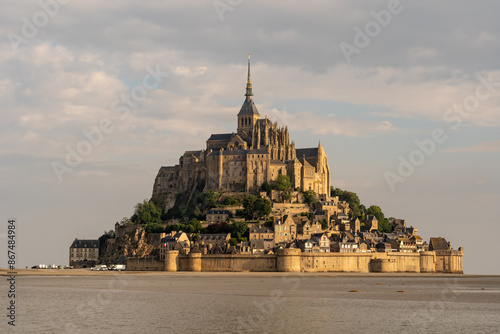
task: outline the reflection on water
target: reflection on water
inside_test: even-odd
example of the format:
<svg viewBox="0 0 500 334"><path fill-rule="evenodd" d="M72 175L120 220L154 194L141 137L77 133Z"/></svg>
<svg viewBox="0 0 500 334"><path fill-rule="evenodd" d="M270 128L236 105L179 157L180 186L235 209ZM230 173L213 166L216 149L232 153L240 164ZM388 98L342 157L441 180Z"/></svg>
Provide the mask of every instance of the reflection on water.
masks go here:
<svg viewBox="0 0 500 334"><path fill-rule="evenodd" d="M18 277L18 313L16 333L176 333L358 333L362 332L381 333L494 333L500 331L500 277L472 278L430 277L322 276L251 273L219 274L175 274L169 275L152 275L136 276L128 275L85 277ZM5 333L9 329L4 321L0 325L0 332ZM0 288L4 292L7 286L3 279Z"/></svg>

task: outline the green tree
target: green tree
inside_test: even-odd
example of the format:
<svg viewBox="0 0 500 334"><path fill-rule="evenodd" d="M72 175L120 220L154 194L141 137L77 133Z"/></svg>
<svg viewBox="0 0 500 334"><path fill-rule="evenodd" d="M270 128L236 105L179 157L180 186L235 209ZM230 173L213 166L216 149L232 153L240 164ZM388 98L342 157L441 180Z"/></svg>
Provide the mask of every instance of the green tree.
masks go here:
<svg viewBox="0 0 500 334"><path fill-rule="evenodd" d="M378 227L379 231L385 232L388 233L392 232L392 228L385 217L385 216L380 207L375 205L371 205L367 210L366 213L368 215L373 215L377 218L378 222Z"/></svg>
<svg viewBox="0 0 500 334"><path fill-rule="evenodd" d="M160 223L149 223L145 225L145 229L146 233L163 233L165 230L164 226Z"/></svg>
<svg viewBox="0 0 500 334"><path fill-rule="evenodd" d="M286 175L282 174L279 174L277 180L276 178L275 184L276 190L280 191L281 196L283 201L286 201L290 199L292 190L293 190L292 185L290 178Z"/></svg>
<svg viewBox="0 0 500 334"><path fill-rule="evenodd" d="M350 217L353 218L357 218L361 216L360 206L361 206L360 200L356 193L336 188L331 187L331 196L333 197L338 196L340 201L345 201L349 203L349 206L351 210Z"/></svg>
<svg viewBox="0 0 500 334"><path fill-rule="evenodd" d="M273 186L266 181L262 184L261 188L263 192L264 190L267 193L271 192L273 190Z"/></svg>
<svg viewBox="0 0 500 334"><path fill-rule="evenodd" d="M208 210L213 208L217 206L217 202L221 194L211 191L207 192L205 192L201 195L203 196L202 200L203 204L203 208L204 210Z"/></svg>
<svg viewBox="0 0 500 334"><path fill-rule="evenodd" d="M223 201L222 204L225 205L241 205L241 199L236 198L231 196L226 196Z"/></svg>
<svg viewBox="0 0 500 334"><path fill-rule="evenodd" d="M254 208L258 218L268 216L271 212L272 208L271 203L268 199L264 198L257 198L256 202L255 200Z"/></svg>
<svg viewBox="0 0 500 334"><path fill-rule="evenodd" d="M305 202L310 205L317 201L317 197L315 192L313 190L309 190L303 193L303 194Z"/></svg>
<svg viewBox="0 0 500 334"><path fill-rule="evenodd" d="M140 224L145 226L149 224L161 224L161 210L156 207L152 201L144 200L142 203L138 203L135 207L135 211L130 220L136 224Z"/></svg>
<svg viewBox="0 0 500 334"><path fill-rule="evenodd" d="M257 197L253 195L248 195L243 199L244 215L246 219L253 219L254 217L255 207L255 203L257 199Z"/></svg>
<svg viewBox="0 0 500 334"><path fill-rule="evenodd" d="M189 222L189 226L190 225L193 227L194 231L198 231L197 232L201 231L203 227L202 226L201 222L197 219L196 218L192 218Z"/></svg>
<svg viewBox="0 0 500 334"><path fill-rule="evenodd" d="M253 195L247 195L243 200L244 214L245 218L249 219L254 219L257 217L261 217L269 215L272 209L270 201L265 198L259 198Z"/></svg>
<svg viewBox="0 0 500 334"><path fill-rule="evenodd" d="M236 238L239 240L245 236L248 232L248 226L246 222L234 222L229 225L231 236L232 238Z"/></svg>

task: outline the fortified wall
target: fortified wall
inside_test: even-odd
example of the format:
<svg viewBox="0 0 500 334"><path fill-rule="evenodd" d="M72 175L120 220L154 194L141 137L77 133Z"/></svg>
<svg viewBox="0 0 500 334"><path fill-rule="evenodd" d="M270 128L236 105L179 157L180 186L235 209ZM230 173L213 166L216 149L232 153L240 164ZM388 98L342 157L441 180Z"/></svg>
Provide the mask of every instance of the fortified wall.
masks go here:
<svg viewBox="0 0 500 334"><path fill-rule="evenodd" d="M180 255L178 251L167 251L164 262L151 258L127 258L127 270L134 271L154 270L158 271L231 272L347 272L370 273L368 272L388 273L406 272L415 273L452 273L459 274L463 273L463 249L461 248L457 251L432 251L416 253L302 253L300 249L279 249L276 255L247 255L239 254L203 255L199 253L191 253L187 255Z"/></svg>

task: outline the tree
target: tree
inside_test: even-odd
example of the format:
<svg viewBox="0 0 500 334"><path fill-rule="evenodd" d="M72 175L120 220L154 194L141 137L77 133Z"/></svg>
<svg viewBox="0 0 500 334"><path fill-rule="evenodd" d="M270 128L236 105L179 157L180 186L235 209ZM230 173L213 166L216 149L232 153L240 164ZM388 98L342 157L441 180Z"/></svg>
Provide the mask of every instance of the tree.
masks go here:
<svg viewBox="0 0 500 334"><path fill-rule="evenodd" d="M246 219L253 219L254 217L255 207L255 203L257 199L257 197L253 195L248 195L243 199L244 215Z"/></svg>
<svg viewBox="0 0 500 334"><path fill-rule="evenodd" d="M157 208L153 202L145 200L141 203L138 203L135 207L135 211L130 220L136 224L144 225L145 226L149 224L161 224L161 210Z"/></svg>
<svg viewBox="0 0 500 334"><path fill-rule="evenodd" d="M210 224L206 229L206 232L210 234L231 233L229 225L227 222L221 222L219 223Z"/></svg>
<svg viewBox="0 0 500 334"><path fill-rule="evenodd" d="M149 223L145 225L145 229L146 233L163 233L165 230L164 226L160 223Z"/></svg>
<svg viewBox="0 0 500 334"><path fill-rule="evenodd" d="M194 218L193 218L189 221L189 225L191 225L193 227L194 231L198 232L202 230L203 227L201 223L198 219Z"/></svg>
<svg viewBox="0 0 500 334"><path fill-rule="evenodd" d="M271 192L273 190L273 186L266 181L262 184L261 188L263 192L264 190L267 193Z"/></svg>
<svg viewBox="0 0 500 334"><path fill-rule="evenodd" d="M246 219L254 219L257 217L261 217L269 215L272 209L270 201L265 198L259 198L253 195L247 195L243 200L244 214Z"/></svg>
<svg viewBox="0 0 500 334"><path fill-rule="evenodd" d="M231 196L226 196L223 201L222 204L225 205L241 205L241 199L236 198Z"/></svg>
<svg viewBox="0 0 500 334"><path fill-rule="evenodd" d="M217 202L221 194L211 191L207 192L205 192L202 194L203 198L202 200L203 204L203 209L208 210L213 208L217 206Z"/></svg>
<svg viewBox="0 0 500 334"><path fill-rule="evenodd" d="M303 194L305 202L310 205L313 203L317 201L316 193L312 190L309 190L303 193Z"/></svg>
<svg viewBox="0 0 500 334"><path fill-rule="evenodd" d="M229 226L230 230L231 236L233 238L241 239L244 235L248 233L248 226L246 222L234 222Z"/></svg>
<svg viewBox="0 0 500 334"><path fill-rule="evenodd" d="M367 209L366 214L369 215L374 215L378 221L378 229L379 231L388 233L392 232L392 228L385 217L384 214L379 206L373 205Z"/></svg>
<svg viewBox="0 0 500 334"><path fill-rule="evenodd" d="M340 201L345 201L349 203L349 206L351 210L350 214L351 218L357 218L361 216L360 206L361 206L360 200L356 193L343 190L336 188L331 187L331 196L333 197L338 196Z"/></svg>
<svg viewBox="0 0 500 334"><path fill-rule="evenodd" d="M281 195L283 201L289 200L291 197L291 193L293 189L292 184L289 177L288 176L283 174L279 174L275 182L275 184L276 190L280 191Z"/></svg>
<svg viewBox="0 0 500 334"><path fill-rule="evenodd" d="M258 218L267 216L271 213L272 209L271 203L268 199L264 198L258 198L255 202L254 208Z"/></svg>

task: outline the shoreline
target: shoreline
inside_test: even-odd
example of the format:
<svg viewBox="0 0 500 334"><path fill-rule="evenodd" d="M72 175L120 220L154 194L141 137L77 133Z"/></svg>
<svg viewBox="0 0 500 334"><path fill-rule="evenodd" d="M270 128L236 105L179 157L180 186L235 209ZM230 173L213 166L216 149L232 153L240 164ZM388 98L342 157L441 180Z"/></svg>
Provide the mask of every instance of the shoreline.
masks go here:
<svg viewBox="0 0 500 334"><path fill-rule="evenodd" d="M14 272L16 277L25 276L113 276L117 275L134 276L196 276L205 277L209 276L240 277L244 276L263 277L277 277L288 276L311 277L408 277L431 278L498 278L500 275L464 274L430 273L408 273L404 272L398 273L373 273L351 272L226 272L222 271L218 272L199 272L181 271L177 272L157 271L92 271L89 269L18 269L12 270L0 268L0 276L11 276Z"/></svg>

